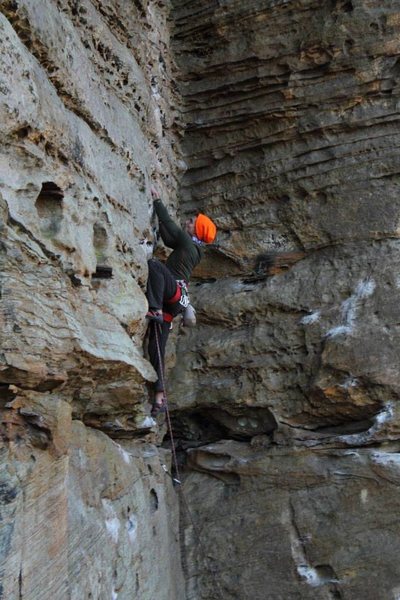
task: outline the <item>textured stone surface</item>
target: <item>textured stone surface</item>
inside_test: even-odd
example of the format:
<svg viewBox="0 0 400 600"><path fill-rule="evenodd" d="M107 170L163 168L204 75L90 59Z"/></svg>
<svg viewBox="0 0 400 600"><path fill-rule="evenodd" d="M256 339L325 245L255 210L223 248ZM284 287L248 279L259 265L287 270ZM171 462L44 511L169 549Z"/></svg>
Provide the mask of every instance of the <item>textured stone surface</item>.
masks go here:
<svg viewBox="0 0 400 600"><path fill-rule="evenodd" d="M192 578L187 579L194 598L223 598L227 600L268 599L280 600L309 599L333 600L339 598L396 598L398 594L398 528L396 515L399 509L399 453L376 449L320 452L254 449L249 444L229 441L218 443L189 452L190 465L205 473L192 473L186 481L185 490L192 500L194 514L201 514L200 532L205 550L203 554L194 549L198 547L191 525L187 525L185 538L189 553ZM212 568L216 574L219 585L208 575ZM208 564L204 565L204 554L210 558Z"/></svg>
<svg viewBox="0 0 400 600"><path fill-rule="evenodd" d="M34 386L71 382L63 388L74 399L79 415L83 415L90 400L89 412L93 414L102 403L95 400L96 388L104 379L123 392L125 407L143 400L143 382L153 379L153 371L141 356L146 303L143 291L146 275L146 251L151 238L149 185L150 177L156 178L162 162L166 177L175 175L168 165L173 137L171 131L162 143L155 121L168 95L168 87L161 98L156 81L168 80L159 50L150 46L137 59L132 48L135 38L118 25L116 8L103 7L103 13L95 10L91 3L64 3L62 11L56 2L2 2L2 149L3 276L4 324L3 381ZM155 8L150 3L142 18L142 28L148 22L155 47L164 43L159 23L150 14ZM96 279L97 266L112 267L112 279ZM45 191L49 181L60 195ZM165 15L159 10L158 21L165 21ZM132 340L126 330L135 333Z"/></svg>
<svg viewBox="0 0 400 600"><path fill-rule="evenodd" d="M182 74L180 85L185 104L186 135L183 143L188 169L183 179L182 208L189 214L196 206L215 219L219 227L218 246L210 250L191 288L200 326L180 338L170 386L177 430L184 448L231 437L242 445L233 467L229 447L213 467L212 458L191 460L190 465L218 476L219 481L204 475L190 475L185 488L196 509L196 521L222 578L225 598L397 598L399 569L393 558L391 536L396 537L396 483L375 480L372 445L395 472L399 435L398 240L400 155L398 151L398 107L399 16L397 3L363 0L316 2L311 0L198 3L175 2L174 48ZM211 573L196 576L195 567L188 585L193 598L210 598L215 585ZM296 556L291 540L293 527L311 541ZM195 558L197 545L188 527L187 551ZM252 470L261 447L265 467ZM214 451L196 449L196 456L210 456ZM344 472L340 485L333 475L337 469ZM360 497L374 499L362 504Z"/></svg>
<svg viewBox="0 0 400 600"><path fill-rule="evenodd" d="M321 7L319 3L305 2L256 2L246 9L231 1L219 7L203 2L201 25L198 12L176 1L175 46L183 72L181 88L186 104L187 132L185 146L189 168L184 180L187 211L196 203L214 217L220 226L220 248L213 249L198 275L201 286L192 288L201 324L199 330L182 338L182 354L175 372L180 386L175 400L187 409L207 403L272 407L276 420L313 429L374 418L391 401L397 400L397 296L398 234L396 116L398 96L393 75L398 56L397 35L398 21L394 3L383 7L373 2L331 2ZM279 249L280 273L270 276L267 254ZM187 388L181 373L189 370L193 373ZM217 277L213 278L214 257Z"/></svg>
<svg viewBox="0 0 400 600"><path fill-rule="evenodd" d="M0 221L1 308L0 399L1 467L0 498L2 527L0 553L1 599L114 600L183 598L183 582L180 565L177 497L162 466L169 457L156 448L155 422L149 417L147 384L156 377L142 350L145 329L147 258L153 242L150 182L174 197L179 168L178 124L168 47L167 7L157 2L104 2L65 0L0 0Z"/></svg>
<svg viewBox="0 0 400 600"><path fill-rule="evenodd" d="M160 454L155 446L119 445L101 432L96 431L71 418L71 409L67 403L38 395L17 398L14 402L15 409L7 421L9 448L2 447L1 499L2 529L0 546L2 558L2 597L9 599L18 598L100 598L181 598L182 580L180 574L177 512L169 509L177 502L171 481L161 466L169 458Z"/></svg>
<svg viewBox="0 0 400 600"><path fill-rule="evenodd" d="M361 0L268 0L211 2L99 0L0 0L0 71L1 351L0 355L1 449L1 596L8 599L191 600L398 599L400 592L398 560L399 408L398 232L400 212L398 199L399 9L395 1ZM178 531L178 498L163 467L170 455L152 444L164 436L148 417L146 386L155 375L143 354L146 260L153 242L150 183L157 185L175 215L179 191L182 216L200 208L219 224L218 244L208 250L191 287L199 322L197 330L173 330L167 359L174 426L179 448L187 451L183 490L192 514L181 512L182 526ZM168 23L174 24L172 48Z"/></svg>

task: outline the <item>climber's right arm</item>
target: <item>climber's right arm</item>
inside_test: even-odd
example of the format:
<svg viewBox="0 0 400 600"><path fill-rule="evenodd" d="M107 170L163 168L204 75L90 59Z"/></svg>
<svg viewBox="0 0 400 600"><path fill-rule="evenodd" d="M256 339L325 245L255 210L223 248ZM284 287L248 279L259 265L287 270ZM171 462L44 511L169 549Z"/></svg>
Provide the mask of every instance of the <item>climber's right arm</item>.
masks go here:
<svg viewBox="0 0 400 600"><path fill-rule="evenodd" d="M159 229L162 240L166 246L174 249L186 241L188 234L175 223L170 216L167 209L162 202L160 198L156 198L154 201L154 205L155 211L159 220Z"/></svg>

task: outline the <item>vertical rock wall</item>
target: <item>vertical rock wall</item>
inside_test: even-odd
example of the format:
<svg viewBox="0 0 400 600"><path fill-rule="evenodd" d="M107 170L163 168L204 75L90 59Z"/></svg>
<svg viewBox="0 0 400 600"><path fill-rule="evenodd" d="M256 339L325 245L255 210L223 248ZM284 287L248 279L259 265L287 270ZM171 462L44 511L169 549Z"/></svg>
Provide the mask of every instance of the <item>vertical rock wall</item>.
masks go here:
<svg viewBox="0 0 400 600"><path fill-rule="evenodd" d="M305 598L382 599L399 597L398 535L399 433L399 195L399 8L397 3L360 0L217 2L204 1L193 4L174 0L174 47L182 75L180 89L185 101L185 158L189 167L183 182L183 209L188 213L197 207L215 219L219 227L219 245L210 250L191 289L200 320L197 330L181 336L170 394L175 404L175 424L183 448L189 448L189 474L185 486L205 547L202 553L190 522L186 529L186 551L191 557L188 582L189 597L264 600Z"/></svg>
<svg viewBox="0 0 400 600"><path fill-rule="evenodd" d="M0 92L1 328L0 381L1 411L1 598L167 600L183 598L241 600L399 598L400 590L398 560L399 459L398 374L398 136L399 14L396 3L361 0L219 2L173 3L174 49L179 68L175 82L167 23L168 5L154 1L0 0ZM189 166L182 188L182 211L205 210L219 225L219 245L209 249L191 288L200 323L196 331L174 332L180 343L169 384L176 436L188 455L184 490L193 521L184 514L181 532L186 593L181 568L176 494L164 469L170 456L155 446L154 423L147 417L147 385L155 374L143 356L146 259L152 245L150 181L172 202L183 167L178 143L185 126L184 158ZM177 101L184 96L184 124Z"/></svg>
<svg viewBox="0 0 400 600"><path fill-rule="evenodd" d="M146 600L182 598L176 495L162 465L169 459L153 445L154 423L148 416L146 384L156 376L141 351L145 329L147 256L152 247L150 181L173 200L179 162L177 114L167 24L168 6L155 1L0 0L0 83L1 339L0 368L1 421L1 486L0 597L5 599Z"/></svg>

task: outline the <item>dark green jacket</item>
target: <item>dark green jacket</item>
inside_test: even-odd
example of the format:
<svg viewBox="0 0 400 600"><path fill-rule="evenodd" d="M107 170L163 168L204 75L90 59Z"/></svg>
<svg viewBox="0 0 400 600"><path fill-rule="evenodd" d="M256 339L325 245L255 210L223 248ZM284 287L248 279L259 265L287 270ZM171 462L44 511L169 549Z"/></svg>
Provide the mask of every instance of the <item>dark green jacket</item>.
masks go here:
<svg viewBox="0 0 400 600"><path fill-rule="evenodd" d="M163 204L161 200L155 200L154 203L155 210L159 220L159 229L161 237L165 245L173 250L166 262L167 266L177 280L183 279L187 282L189 281L192 271L202 258L202 251L199 245L194 242L189 234L177 225L171 218L166 208Z"/></svg>

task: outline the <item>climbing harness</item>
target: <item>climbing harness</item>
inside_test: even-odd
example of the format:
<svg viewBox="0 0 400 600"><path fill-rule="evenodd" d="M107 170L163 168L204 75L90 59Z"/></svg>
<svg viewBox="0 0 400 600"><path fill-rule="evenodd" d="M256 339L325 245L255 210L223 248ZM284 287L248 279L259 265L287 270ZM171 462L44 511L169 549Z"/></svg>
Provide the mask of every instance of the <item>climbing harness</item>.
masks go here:
<svg viewBox="0 0 400 600"><path fill-rule="evenodd" d="M184 308L185 308L189 305L190 301L188 290L188 287L186 281L182 280L177 280L177 284L180 288L181 296L179 300L179 304Z"/></svg>
<svg viewBox="0 0 400 600"><path fill-rule="evenodd" d="M164 398L167 427L170 438L172 455L172 460L175 471L176 478L169 472L165 464L162 465L163 469L171 478L178 488L182 504L184 507L191 523L198 545L202 552L206 564L213 578L217 594L221 600L224 600L224 595L221 588L220 583L217 578L215 568L211 565L198 529L190 509L182 487L182 480L180 474L171 422L165 384L164 373L164 367L161 354L160 345L160 340L159 336L161 331L161 325L153 320L153 325L155 332L155 337L161 376L161 381L164 392Z"/></svg>

